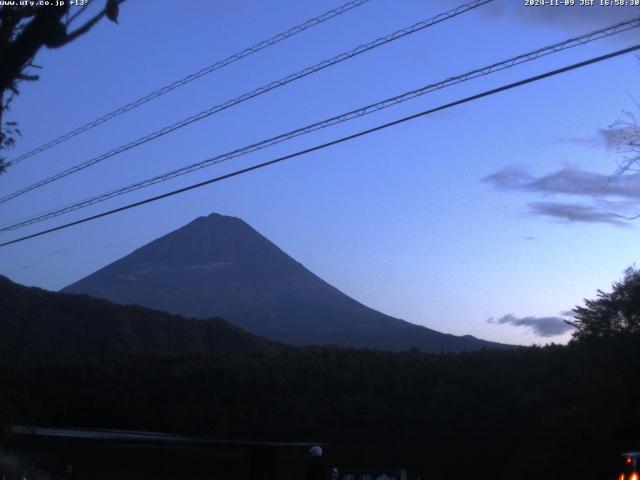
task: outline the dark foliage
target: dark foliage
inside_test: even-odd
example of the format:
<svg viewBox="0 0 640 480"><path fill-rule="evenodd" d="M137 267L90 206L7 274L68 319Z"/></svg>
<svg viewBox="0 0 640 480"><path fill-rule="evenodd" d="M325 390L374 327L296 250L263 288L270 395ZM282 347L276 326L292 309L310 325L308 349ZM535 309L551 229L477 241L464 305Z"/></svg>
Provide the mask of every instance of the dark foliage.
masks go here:
<svg viewBox="0 0 640 480"><path fill-rule="evenodd" d="M26 288L0 276L0 329L0 361L18 362L23 364L34 363L62 364L83 362L120 361L136 355L167 356L179 356L189 354L200 354L226 356L245 355L285 348L249 334L221 319L188 319L141 307L115 305L110 302L81 295L58 294L35 288Z"/></svg>
<svg viewBox="0 0 640 480"><path fill-rule="evenodd" d="M0 380L15 407L16 421L45 425L103 427L180 432L255 439L323 439L327 441L406 445L407 455L421 456L422 466L438 478L459 478L459 471L473 471L475 478L512 478L513 472L526 479L605 478L614 473L613 466L619 452L637 447L640 416L637 375L640 365L637 353L638 337L629 337L563 347L532 348L508 352L493 351L442 355L322 349L312 349L223 359L219 357L161 358L138 357L125 362L85 365L24 367L6 365L0 372Z"/></svg>
<svg viewBox="0 0 640 480"><path fill-rule="evenodd" d="M0 391L0 438L2 437L10 423L10 421L14 414L10 403L7 397L5 392Z"/></svg>
<svg viewBox="0 0 640 480"><path fill-rule="evenodd" d="M105 16L113 22L117 22L118 6L123 0L106 0L103 9L90 18L84 18L83 14L89 2L80 7L71 8L70 2L62 2L58 5L43 5L36 5L40 2L30 2L34 5L26 5L27 2L15 2L15 5L0 5L0 153L14 145L16 136L21 135L15 123L4 121L4 114L8 111L15 96L19 94L19 84L23 81L34 81L39 79L38 75L33 74L33 69L39 67L32 62L41 48L59 48L75 40L89 31ZM0 156L0 174L4 172L6 164Z"/></svg>
<svg viewBox="0 0 640 480"><path fill-rule="evenodd" d="M599 479L614 476L619 452L640 448L639 335L633 334L583 339L570 345L433 355L413 351L400 353L332 348L288 348L254 338L222 321L213 322L188 320L138 307L125 307L81 296L57 294L21 287L5 280L0 297L1 324L12 340L0 344L0 391L11 404L13 423L66 427L88 427L164 431L209 435L219 438L309 440L362 445L391 446L428 478L451 479L464 475L482 478L556 479L561 478ZM91 333L86 324L93 325L97 334Z"/></svg>
<svg viewBox="0 0 640 480"><path fill-rule="evenodd" d="M634 268L628 268L625 272L622 280L613 284L612 292L608 293L598 290L596 300L585 300L585 306L574 308L575 318L574 324L576 328L573 335L575 340L581 340L591 338L600 338L623 335L640 334L640 271Z"/></svg>

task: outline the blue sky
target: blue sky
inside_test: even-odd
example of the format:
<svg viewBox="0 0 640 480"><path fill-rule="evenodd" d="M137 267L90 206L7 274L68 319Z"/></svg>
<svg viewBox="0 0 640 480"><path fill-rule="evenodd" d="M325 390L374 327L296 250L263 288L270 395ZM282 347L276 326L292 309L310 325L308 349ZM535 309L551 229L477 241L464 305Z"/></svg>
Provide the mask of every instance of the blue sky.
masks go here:
<svg viewBox="0 0 640 480"><path fill-rule="evenodd" d="M0 273L20 283L57 290L199 216L215 212L241 217L316 274L361 302L388 314L442 331L519 344L565 342L569 335L541 336L535 330L556 334L557 317L620 277L623 269L637 261L637 225L609 216L609 212L634 213L640 187L632 178L620 188L601 192L598 186L616 169L617 152L608 150L599 132L634 107L631 95L639 95L640 62L629 55L462 106L295 160L92 223L0 249ZM638 8L526 7L513 0L496 0L492 6L468 13L267 94L1 206L2 224L156 174L481 66L637 15ZM13 153L20 154L144 94L338 5L338 1L244 0L130 1L122 6L119 25L104 22L80 40L58 51L43 51L35 61L43 67L39 81L24 85L11 113L24 133ZM149 132L378 37L427 18L459 4L449 0L373 0L366 5L192 83L122 117L19 164L0 179L1 193L8 193ZM405 104L220 165L63 217L70 220L265 160L499 85L633 44L640 36L635 32L567 51L523 66L450 88ZM58 223L60 219L0 237L4 241Z"/></svg>

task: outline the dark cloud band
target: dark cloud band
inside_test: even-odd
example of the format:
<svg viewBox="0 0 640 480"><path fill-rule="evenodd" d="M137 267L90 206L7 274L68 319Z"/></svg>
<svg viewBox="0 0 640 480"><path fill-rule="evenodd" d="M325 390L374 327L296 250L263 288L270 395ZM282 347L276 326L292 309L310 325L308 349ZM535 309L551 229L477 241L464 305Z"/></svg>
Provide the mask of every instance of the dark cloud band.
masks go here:
<svg viewBox="0 0 640 480"><path fill-rule="evenodd" d="M622 216L616 213L603 210L596 207L583 205L559 203L560 202L535 202L529 204L530 212L536 215L550 217L569 222L596 223L605 223L617 226L626 226L627 224Z"/></svg>
<svg viewBox="0 0 640 480"><path fill-rule="evenodd" d="M551 337L565 334L572 330L573 326L568 323L563 317L516 317L512 313L496 319L492 318L488 319L488 323L503 325L509 325L521 327L526 327L530 329L537 335L541 337Z"/></svg>
<svg viewBox="0 0 640 480"><path fill-rule="evenodd" d="M507 167L484 178L484 181L498 188L528 191L537 193L556 194L564 194L589 197L615 197L631 199L640 199L640 175L634 174L625 175L617 179L613 180L610 176L569 167L565 167L551 174L535 177L515 167Z"/></svg>

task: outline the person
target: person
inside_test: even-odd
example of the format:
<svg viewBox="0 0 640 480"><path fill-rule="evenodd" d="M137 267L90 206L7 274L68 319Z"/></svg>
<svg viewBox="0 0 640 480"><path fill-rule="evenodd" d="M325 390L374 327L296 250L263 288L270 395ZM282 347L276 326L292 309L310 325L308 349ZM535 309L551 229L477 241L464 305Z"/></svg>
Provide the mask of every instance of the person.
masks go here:
<svg viewBox="0 0 640 480"><path fill-rule="evenodd" d="M331 480L330 472L324 460L322 447L317 445L310 448L309 452L310 459L305 478L305 480Z"/></svg>

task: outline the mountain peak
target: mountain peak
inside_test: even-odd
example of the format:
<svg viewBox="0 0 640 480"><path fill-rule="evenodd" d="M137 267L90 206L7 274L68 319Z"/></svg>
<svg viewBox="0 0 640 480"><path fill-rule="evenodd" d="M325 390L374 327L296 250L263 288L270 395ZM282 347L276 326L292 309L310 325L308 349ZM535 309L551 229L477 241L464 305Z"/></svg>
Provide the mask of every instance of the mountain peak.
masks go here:
<svg viewBox="0 0 640 480"><path fill-rule="evenodd" d="M362 305L316 276L239 218L214 213L196 219L188 224L153 241L63 290L69 293L84 293L123 304L137 304L172 313L201 318L222 317L253 333L270 339L298 345L319 345L326 344L394 350L403 350L415 347L434 352L473 349L494 345L469 336L458 337L441 333L388 316Z"/></svg>
<svg viewBox="0 0 640 480"><path fill-rule="evenodd" d="M230 222L240 222L246 224L243 220L238 217L226 215L214 212L213 212L208 215L198 217L190 223L201 222L217 223Z"/></svg>

